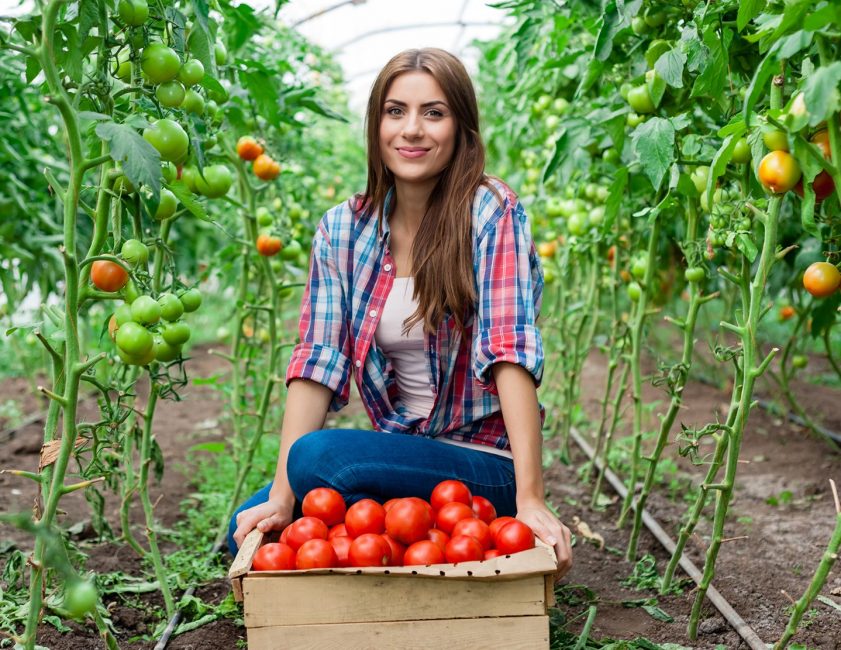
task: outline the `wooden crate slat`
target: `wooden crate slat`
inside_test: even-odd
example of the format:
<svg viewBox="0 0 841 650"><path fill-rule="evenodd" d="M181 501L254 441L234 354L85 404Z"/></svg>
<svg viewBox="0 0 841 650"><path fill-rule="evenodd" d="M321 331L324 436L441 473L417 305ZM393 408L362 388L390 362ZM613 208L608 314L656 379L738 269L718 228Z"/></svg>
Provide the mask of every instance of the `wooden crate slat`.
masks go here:
<svg viewBox="0 0 841 650"><path fill-rule="evenodd" d="M517 580L490 582L482 580L426 578L418 576L383 575L287 575L279 579L247 577L243 580L245 623L248 628L283 625L304 625L369 621L397 621L483 617L533 616L546 614L546 590L544 576L540 574Z"/></svg>
<svg viewBox="0 0 841 650"><path fill-rule="evenodd" d="M345 650L397 649L404 650L425 650L436 647L444 647L448 650L532 650L549 648L549 616L525 616L498 618L474 618L416 621L306 625L249 628L247 634L249 650L322 650L336 648Z"/></svg>

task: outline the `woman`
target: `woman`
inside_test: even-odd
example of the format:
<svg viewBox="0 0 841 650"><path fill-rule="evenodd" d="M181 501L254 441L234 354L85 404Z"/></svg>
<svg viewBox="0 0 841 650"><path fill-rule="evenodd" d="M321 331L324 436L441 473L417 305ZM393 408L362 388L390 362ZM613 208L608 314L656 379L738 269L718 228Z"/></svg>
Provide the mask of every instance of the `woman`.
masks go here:
<svg viewBox="0 0 841 650"><path fill-rule="evenodd" d="M402 51L387 64L374 83L367 109L368 177L366 192L326 212L316 231L299 328L301 341L293 352L286 376L288 390L275 480L245 503L230 524L229 547L233 553L252 529L281 530L297 515L296 504L313 487L328 486L338 490L349 504L364 498L427 497L439 480L458 479L495 504L499 515L515 515L557 551L562 575L571 565L570 532L545 506L542 473L542 411L535 396L543 365L542 342L535 324L544 282L523 208L507 185L484 174L484 149L479 132L477 103L470 78L459 60L441 49ZM375 431L322 429L328 409L338 410L347 403L352 375Z"/></svg>

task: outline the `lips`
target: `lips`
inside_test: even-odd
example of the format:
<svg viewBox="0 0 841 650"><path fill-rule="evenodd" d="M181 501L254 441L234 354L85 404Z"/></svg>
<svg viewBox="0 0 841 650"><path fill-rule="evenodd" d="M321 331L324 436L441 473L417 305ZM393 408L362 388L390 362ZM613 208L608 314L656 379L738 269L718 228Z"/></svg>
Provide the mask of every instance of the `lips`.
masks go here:
<svg viewBox="0 0 841 650"><path fill-rule="evenodd" d="M429 149L418 147L402 147L397 149L398 153L402 156L408 158L417 158L422 156L428 153Z"/></svg>

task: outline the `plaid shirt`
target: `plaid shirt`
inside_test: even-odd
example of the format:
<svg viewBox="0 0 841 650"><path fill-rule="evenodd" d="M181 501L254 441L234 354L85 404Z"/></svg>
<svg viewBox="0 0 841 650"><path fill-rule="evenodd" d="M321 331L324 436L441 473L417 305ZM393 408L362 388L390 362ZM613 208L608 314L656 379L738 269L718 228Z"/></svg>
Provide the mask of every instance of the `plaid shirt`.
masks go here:
<svg viewBox="0 0 841 650"><path fill-rule="evenodd" d="M336 412L348 403L351 373L369 417L376 430L452 439L510 449L491 368L495 362L511 362L526 368L539 386L543 370L542 340L536 325L543 288L542 271L524 210L511 189L495 179L491 181L504 199L502 205L488 186L479 186L472 204L474 273L477 300L466 324L464 342L450 313L432 335L424 333L429 387L436 400L427 420L410 414L402 404L392 366L373 338L396 272L389 248L389 230L387 218L379 229L377 210L361 210L361 201L343 203L328 211L320 221L313 240L308 280L303 298L299 329L300 341L294 349L286 372L286 384L296 378L309 379L329 387L334 393L330 408ZM386 214L391 204L392 189L386 201Z"/></svg>

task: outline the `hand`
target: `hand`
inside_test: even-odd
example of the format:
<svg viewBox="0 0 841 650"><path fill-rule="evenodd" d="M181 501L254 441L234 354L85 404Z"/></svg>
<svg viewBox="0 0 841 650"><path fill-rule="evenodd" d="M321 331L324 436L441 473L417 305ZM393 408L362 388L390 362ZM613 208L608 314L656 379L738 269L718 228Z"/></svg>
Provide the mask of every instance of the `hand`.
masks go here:
<svg viewBox="0 0 841 650"><path fill-rule="evenodd" d="M549 545L553 546L558 560L559 567L555 577L556 584L568 572L572 565L571 531L555 517L545 504L537 503L518 508L516 518L529 526L540 540Z"/></svg>
<svg viewBox="0 0 841 650"><path fill-rule="evenodd" d="M281 530L292 521L293 506L280 499L271 500L240 512L236 516L237 529L234 534L234 539L238 547L241 546L246 536L255 528L264 533L274 530Z"/></svg>

